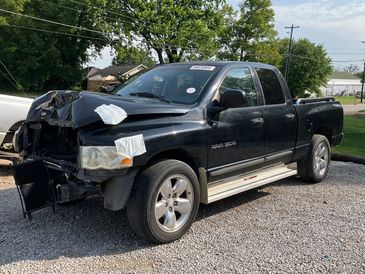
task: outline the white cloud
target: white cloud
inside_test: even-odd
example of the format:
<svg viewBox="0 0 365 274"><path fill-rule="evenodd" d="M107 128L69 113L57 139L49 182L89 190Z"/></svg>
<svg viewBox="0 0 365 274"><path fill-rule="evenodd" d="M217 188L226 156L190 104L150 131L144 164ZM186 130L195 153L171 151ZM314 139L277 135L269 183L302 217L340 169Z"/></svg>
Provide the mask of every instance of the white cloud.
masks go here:
<svg viewBox="0 0 365 274"><path fill-rule="evenodd" d="M345 24L351 28L356 28L356 24L352 20L361 18L365 20L365 3L362 5L353 5L349 4L337 5L330 5L323 1L315 3L307 3L292 5L273 5L276 15L276 20L285 22L290 21L301 21L305 26L331 29L336 31L335 27L341 27Z"/></svg>
<svg viewBox="0 0 365 274"><path fill-rule="evenodd" d="M364 26L365 18L365 1L351 1L347 2L341 1L323 1L299 3L295 1L283 3L282 1L278 0L273 2L273 7L275 11L275 15L276 27L281 37L288 37L287 31L284 27L293 24L299 25L300 29L295 29L295 37L305 37L314 42L324 44L333 60L358 60L365 59L365 44L361 44L361 40L365 40L365 30ZM349 54L336 55L333 52L342 53L347 53ZM348 62L351 63L361 64L361 62ZM337 63L341 65L348 65L343 63Z"/></svg>

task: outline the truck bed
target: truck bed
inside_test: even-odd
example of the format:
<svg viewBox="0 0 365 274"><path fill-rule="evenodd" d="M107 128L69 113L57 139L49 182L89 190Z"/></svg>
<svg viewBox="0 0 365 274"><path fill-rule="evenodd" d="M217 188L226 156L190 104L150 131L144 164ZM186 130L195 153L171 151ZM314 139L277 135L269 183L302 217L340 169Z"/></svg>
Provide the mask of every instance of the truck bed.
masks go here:
<svg viewBox="0 0 365 274"><path fill-rule="evenodd" d="M324 98L306 98L293 100L293 106L297 115L297 137L295 158L299 159L301 157L309 150L309 145L313 134L321 134L326 136L332 146L336 145L341 141L343 124L343 109L339 102L332 97L326 97Z"/></svg>

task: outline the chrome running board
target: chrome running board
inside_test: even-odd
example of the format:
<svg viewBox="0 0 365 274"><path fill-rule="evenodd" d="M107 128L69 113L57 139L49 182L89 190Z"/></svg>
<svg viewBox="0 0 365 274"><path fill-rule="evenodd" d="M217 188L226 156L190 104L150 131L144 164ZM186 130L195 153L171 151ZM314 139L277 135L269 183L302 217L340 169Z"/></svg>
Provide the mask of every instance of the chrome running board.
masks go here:
<svg viewBox="0 0 365 274"><path fill-rule="evenodd" d="M258 187L267 184L292 176L297 175L297 171L296 167L280 164L256 171L255 171L231 178L210 183L207 186L207 195L202 194L202 203L208 204L221 199Z"/></svg>

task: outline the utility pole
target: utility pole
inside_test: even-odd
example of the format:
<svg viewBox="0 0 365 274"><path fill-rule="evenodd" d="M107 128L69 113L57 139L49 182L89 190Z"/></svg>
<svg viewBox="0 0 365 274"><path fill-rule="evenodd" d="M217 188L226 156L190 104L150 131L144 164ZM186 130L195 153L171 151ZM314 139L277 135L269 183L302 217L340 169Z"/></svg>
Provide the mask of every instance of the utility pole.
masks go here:
<svg viewBox="0 0 365 274"><path fill-rule="evenodd" d="M364 88L365 72L365 62L364 60L364 65L362 77L362 81L361 96L361 103L363 103L364 93Z"/></svg>
<svg viewBox="0 0 365 274"><path fill-rule="evenodd" d="M298 26L294 26L294 24L293 24L289 27L285 26L285 29L291 29L290 34L290 39L289 43L288 54L285 69L285 78L288 83L289 68L291 56L292 48L293 30L293 29L298 28L300 27Z"/></svg>
<svg viewBox="0 0 365 274"><path fill-rule="evenodd" d="M363 103L364 92L364 88L365 72L365 59L364 62L364 67L362 77L362 81L361 96L361 103ZM365 44L365 41L362 41L360 42Z"/></svg>

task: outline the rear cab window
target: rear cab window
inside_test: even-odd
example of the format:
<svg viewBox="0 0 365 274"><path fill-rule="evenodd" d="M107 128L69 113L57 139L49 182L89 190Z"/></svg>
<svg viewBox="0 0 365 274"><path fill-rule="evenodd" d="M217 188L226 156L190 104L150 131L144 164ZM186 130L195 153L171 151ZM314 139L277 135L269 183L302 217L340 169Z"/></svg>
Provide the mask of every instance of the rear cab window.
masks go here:
<svg viewBox="0 0 365 274"><path fill-rule="evenodd" d="M266 105L272 105L283 104L285 103L285 99L283 89L278 78L276 74L273 70L261 68L255 68L256 72L257 72L264 96Z"/></svg>

